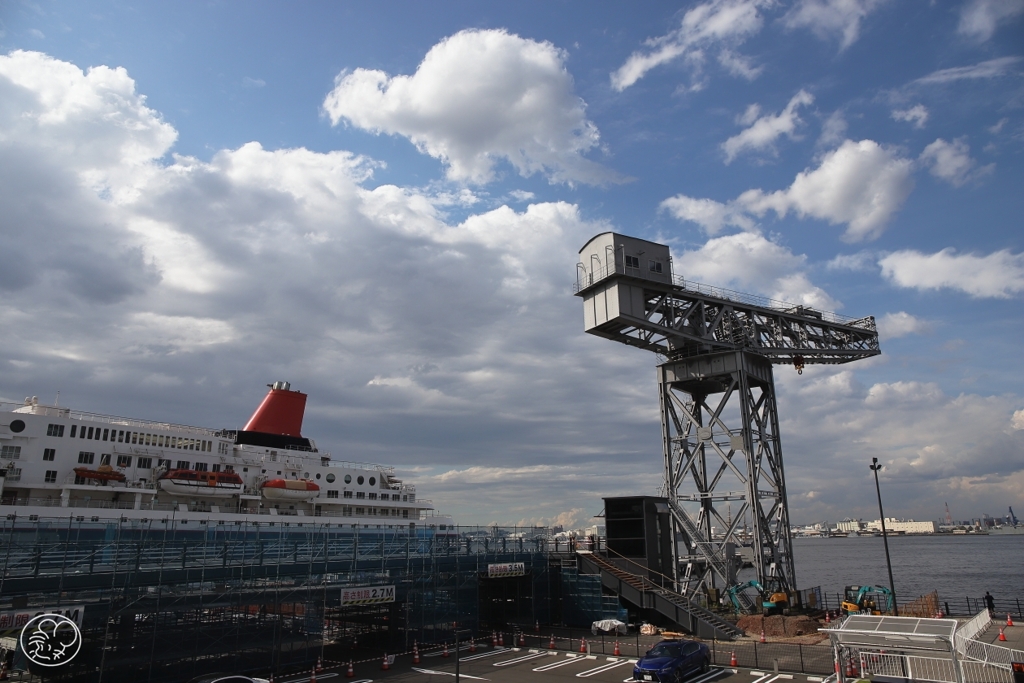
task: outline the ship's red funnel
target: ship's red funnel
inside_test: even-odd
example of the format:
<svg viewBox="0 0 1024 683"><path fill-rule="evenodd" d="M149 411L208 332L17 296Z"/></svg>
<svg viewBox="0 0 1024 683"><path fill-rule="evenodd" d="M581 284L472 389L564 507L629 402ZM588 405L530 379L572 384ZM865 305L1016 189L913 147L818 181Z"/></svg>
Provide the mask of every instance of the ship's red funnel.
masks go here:
<svg viewBox="0 0 1024 683"><path fill-rule="evenodd" d="M291 391L289 383L285 382L276 382L252 416L244 428L244 432L254 432L286 436L301 437L301 431L307 395L297 391Z"/></svg>

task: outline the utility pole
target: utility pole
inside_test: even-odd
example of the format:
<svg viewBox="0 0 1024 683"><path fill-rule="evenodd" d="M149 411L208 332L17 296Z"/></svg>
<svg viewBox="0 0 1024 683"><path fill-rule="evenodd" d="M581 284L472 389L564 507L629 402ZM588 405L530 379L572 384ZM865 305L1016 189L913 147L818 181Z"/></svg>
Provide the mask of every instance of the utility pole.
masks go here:
<svg viewBox="0 0 1024 683"><path fill-rule="evenodd" d="M889 550L887 540L887 533L885 525L885 520L880 493L878 472L882 467L877 458L872 458L872 464L868 466L874 473L881 525L886 558L889 582L893 605L893 610L894 616L898 616L898 610Z"/></svg>

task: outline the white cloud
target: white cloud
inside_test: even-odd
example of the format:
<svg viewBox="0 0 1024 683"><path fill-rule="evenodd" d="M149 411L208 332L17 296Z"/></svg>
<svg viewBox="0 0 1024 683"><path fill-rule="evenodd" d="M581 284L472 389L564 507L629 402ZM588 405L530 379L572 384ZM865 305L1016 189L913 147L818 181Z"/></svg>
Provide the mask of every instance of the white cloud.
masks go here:
<svg viewBox="0 0 1024 683"><path fill-rule="evenodd" d="M732 74L746 79L753 82L763 71L763 65L755 66L752 62L751 58L734 52L732 50L722 49L718 55L718 62Z"/></svg>
<svg viewBox="0 0 1024 683"><path fill-rule="evenodd" d="M263 88L266 84L265 80L257 78L247 76L242 78L242 86L249 88Z"/></svg>
<svg viewBox="0 0 1024 683"><path fill-rule="evenodd" d="M737 204L760 216L770 209L783 218L791 209L802 217L808 216L847 226L843 239L850 242L877 238L884 230L887 222L903 203L913 187L912 162L870 140L855 142L847 140L837 149L825 155L818 167L798 174L789 188L768 194L760 190L748 190L737 199Z"/></svg>
<svg viewBox="0 0 1024 683"><path fill-rule="evenodd" d="M820 310L837 310L842 305L811 282L806 274L806 256L795 254L787 248L773 242L756 232L745 232L711 239L698 249L674 255L674 273L688 279L759 294L780 301L811 306Z"/></svg>
<svg viewBox="0 0 1024 683"><path fill-rule="evenodd" d="M1014 430L1024 430L1024 409L1022 409L1014 412L1011 418L1011 428Z"/></svg>
<svg viewBox="0 0 1024 683"><path fill-rule="evenodd" d="M942 84L963 80L986 79L998 78L1009 74L1022 57L1018 56L1008 56L985 61L971 66L956 67L935 71L913 82L921 85Z"/></svg>
<svg viewBox="0 0 1024 683"><path fill-rule="evenodd" d="M877 267L877 258L874 252L863 250L852 254L840 254L830 260L826 264L826 268L830 270L847 270L857 272L864 272L869 271Z"/></svg>
<svg viewBox="0 0 1024 683"><path fill-rule="evenodd" d="M902 311L894 313L888 313L877 319L877 327L881 340L897 338L913 334L923 334L931 331L931 325L927 322L908 313Z"/></svg>
<svg viewBox="0 0 1024 683"><path fill-rule="evenodd" d="M679 220L692 222L701 226L708 235L715 235L727 226L733 226L745 230L753 230L757 225L742 209L730 204L723 204L710 199L704 198L699 199L680 194L665 200L660 204L660 209L668 211Z"/></svg>
<svg viewBox="0 0 1024 683"><path fill-rule="evenodd" d="M924 105L918 104L908 109L900 110L893 110L891 114L894 120L912 123L914 127L919 129L923 128L929 117L929 113L927 109Z"/></svg>
<svg viewBox="0 0 1024 683"><path fill-rule="evenodd" d="M840 109L830 115L825 121L822 126L822 131L817 142L818 147L823 148L831 148L840 144L845 140L848 126L843 113Z"/></svg>
<svg viewBox="0 0 1024 683"><path fill-rule="evenodd" d="M813 104L814 96L801 89L789 102L780 114L762 116L750 123L747 129L723 142L722 148L726 156L726 164L730 163L739 153L750 150L765 150L775 153L774 143L783 134L793 139L796 135L795 130L803 123L797 112L798 107ZM743 120L745 123L750 117L752 111L749 107Z"/></svg>
<svg viewBox="0 0 1024 683"><path fill-rule="evenodd" d="M735 54L730 50L761 30L764 21L758 9L772 4L769 0L712 0L692 8L684 14L679 28L663 36L646 41L647 49L634 52L619 69L611 74L611 84L615 90L622 91L639 81L651 69L678 59L690 59L699 64L703 59L703 51L721 46L720 61L731 73L750 79L755 77L760 70L750 65L749 59Z"/></svg>
<svg viewBox="0 0 1024 683"><path fill-rule="evenodd" d="M598 130L585 116L585 103L573 93L573 81L565 66L566 54L551 44L525 39L501 30L465 30L447 38L431 48L413 75L390 76L383 71L358 68L351 73L342 72L322 105L334 125L342 122L375 133L397 134L409 138L421 151L445 162L449 179L482 184L494 180L496 160L506 159L523 177L542 172L553 182L580 182L600 184L617 180L614 173L583 156L600 144Z"/></svg>
<svg viewBox="0 0 1024 683"><path fill-rule="evenodd" d="M843 51L854 43L859 36L861 24L868 15L887 1L885 0L799 0L782 19L788 28L808 28L820 38L827 39L836 36L840 36L840 46Z"/></svg>
<svg viewBox="0 0 1024 683"><path fill-rule="evenodd" d="M970 180L975 179L984 174L991 173L994 168L994 163L980 168L975 168L977 164L975 160L970 157L970 146L962 139L957 139L950 143L940 138L925 147L919 159L929 170L932 175L945 181L956 187L960 187Z"/></svg>
<svg viewBox="0 0 1024 683"><path fill-rule="evenodd" d="M958 254L951 247L933 254L926 254L913 250L896 251L879 260L883 275L898 286L923 290L955 289L977 298L1008 298L1024 291L1024 254L1014 254L1006 249L982 256L974 254Z"/></svg>
<svg viewBox="0 0 1024 683"><path fill-rule="evenodd" d="M960 20L957 29L959 33L979 42L983 42L989 40L995 32L999 24L1006 23L1019 15L1024 14L1024 0L970 0L961 7Z"/></svg>

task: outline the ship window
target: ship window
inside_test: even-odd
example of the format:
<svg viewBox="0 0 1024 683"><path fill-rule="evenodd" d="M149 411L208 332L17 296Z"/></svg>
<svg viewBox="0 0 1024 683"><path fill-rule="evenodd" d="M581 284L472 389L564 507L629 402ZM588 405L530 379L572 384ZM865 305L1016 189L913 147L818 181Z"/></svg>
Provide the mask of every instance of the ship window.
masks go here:
<svg viewBox="0 0 1024 683"><path fill-rule="evenodd" d="M136 464L137 468L144 469L148 469L152 467L152 458L145 457L141 457L137 459Z"/></svg>
<svg viewBox="0 0 1024 683"><path fill-rule="evenodd" d="M406 509L402 511L402 517L407 519L409 516L409 511Z"/></svg>
<svg viewBox="0 0 1024 683"><path fill-rule="evenodd" d="M70 434L70 438L74 438L76 435L77 425L72 425L71 428Z"/></svg>
<svg viewBox="0 0 1024 683"><path fill-rule="evenodd" d="M405 495L402 496L402 500L403 502L407 501L407 496Z"/></svg>
<svg viewBox="0 0 1024 683"><path fill-rule="evenodd" d="M44 479L45 483L55 483L57 479L57 471L47 470L45 473Z"/></svg>
<svg viewBox="0 0 1024 683"><path fill-rule="evenodd" d="M339 497L338 495L338 491L336 490L329 490L327 493L327 498L331 498L335 499Z"/></svg>
<svg viewBox="0 0 1024 683"><path fill-rule="evenodd" d="M415 494L409 494L408 499L409 502L414 502L415 500Z"/></svg>
<svg viewBox="0 0 1024 683"><path fill-rule="evenodd" d="M103 433L102 440L104 441L108 441L108 437L109 433L110 430L105 428L104 430L103 428Z"/></svg>
<svg viewBox="0 0 1024 683"><path fill-rule="evenodd" d="M334 482L336 478L334 474L329 472L326 476L326 480L329 484Z"/></svg>
<svg viewBox="0 0 1024 683"><path fill-rule="evenodd" d="M179 460L176 464L176 469L190 469L190 462L188 461Z"/></svg>
<svg viewBox="0 0 1024 683"><path fill-rule="evenodd" d="M348 490L344 491L344 497L347 498L352 498L353 496L353 492Z"/></svg>
<svg viewBox="0 0 1024 683"><path fill-rule="evenodd" d="M377 499L377 495L375 492L371 492L370 494L369 492L369 499L373 500Z"/></svg>
<svg viewBox="0 0 1024 683"><path fill-rule="evenodd" d="M109 466L111 462L111 454L107 453L108 454L101 454L101 459L100 464Z"/></svg>
<svg viewBox="0 0 1024 683"><path fill-rule="evenodd" d="M283 473L281 471L277 471L277 475L279 476Z"/></svg>
<svg viewBox="0 0 1024 683"><path fill-rule="evenodd" d="M369 485L373 486L376 484L376 480L375 477L370 477L369 480Z"/></svg>
<svg viewBox="0 0 1024 683"><path fill-rule="evenodd" d="M221 470L221 465L218 463L216 463L212 465L212 471L215 472L220 472Z"/></svg>
<svg viewBox="0 0 1024 683"><path fill-rule="evenodd" d="M358 515L363 515L364 513L364 508L360 507L356 507L355 510L355 514Z"/></svg>
<svg viewBox="0 0 1024 683"><path fill-rule="evenodd" d="M86 484L86 479L83 477L76 475L74 481L75 485L82 485Z"/></svg>
<svg viewBox="0 0 1024 683"><path fill-rule="evenodd" d="M25 425L24 420L16 419L9 424L9 428L11 432L15 433L19 433L25 430Z"/></svg>
<svg viewBox="0 0 1024 683"><path fill-rule="evenodd" d="M362 476L358 476L357 479L357 483L358 485L362 485L364 482L364 477Z"/></svg>
<svg viewBox="0 0 1024 683"><path fill-rule="evenodd" d="M121 455L117 455L117 466L126 468L131 466L132 459L131 456Z"/></svg>
<svg viewBox="0 0 1024 683"><path fill-rule="evenodd" d="M321 478L321 474L319 473L316 474L316 479L319 480Z"/></svg>
<svg viewBox="0 0 1024 683"><path fill-rule="evenodd" d="M19 459L20 457L21 446L2 446L0 449L0 457L7 459Z"/></svg>
<svg viewBox="0 0 1024 683"><path fill-rule="evenodd" d="M44 449L43 458L44 461L55 461L55 449L49 449Z"/></svg>
<svg viewBox="0 0 1024 683"><path fill-rule="evenodd" d="M351 475L347 474L346 474L344 478L344 482L347 484L351 484L352 479Z"/></svg>
<svg viewBox="0 0 1024 683"><path fill-rule="evenodd" d="M227 472L234 472L233 465L229 464L225 466L224 471Z"/></svg>
<svg viewBox="0 0 1024 683"><path fill-rule="evenodd" d="M348 506L344 506L346 507L343 507L342 512L343 516L352 516L352 507Z"/></svg>
<svg viewBox="0 0 1024 683"><path fill-rule="evenodd" d="M59 437L63 437L64 433L64 425L54 424L48 424L47 431L47 436Z"/></svg>
<svg viewBox="0 0 1024 683"><path fill-rule="evenodd" d="M78 462L82 464L92 464L94 461L95 454L91 452L79 452Z"/></svg>
<svg viewBox="0 0 1024 683"><path fill-rule="evenodd" d="M122 430L118 432L118 443L123 443L124 441L124 436L125 432Z"/></svg>
<svg viewBox="0 0 1024 683"><path fill-rule="evenodd" d="M228 442L220 442L218 450L219 454L228 454L229 450L229 446Z"/></svg>
<svg viewBox="0 0 1024 683"><path fill-rule="evenodd" d="M137 444L138 433L132 432L131 433L131 443L133 444Z"/></svg>
<svg viewBox="0 0 1024 683"><path fill-rule="evenodd" d="M208 463L198 462L195 463L195 467L194 469L198 471L208 471Z"/></svg>
<svg viewBox="0 0 1024 683"><path fill-rule="evenodd" d="M366 496L366 492L362 491L358 491L357 493L356 491L356 498L363 499L365 499Z"/></svg>
<svg viewBox="0 0 1024 683"><path fill-rule="evenodd" d="M93 437L94 428L92 427L88 427L87 433L87 437L86 438L91 440Z"/></svg>

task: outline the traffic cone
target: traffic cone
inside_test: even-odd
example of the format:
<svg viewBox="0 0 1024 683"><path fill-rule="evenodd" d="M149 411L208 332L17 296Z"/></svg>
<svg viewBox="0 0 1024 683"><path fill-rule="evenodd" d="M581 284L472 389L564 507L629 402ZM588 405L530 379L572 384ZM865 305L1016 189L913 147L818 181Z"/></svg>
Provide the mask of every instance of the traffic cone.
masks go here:
<svg viewBox="0 0 1024 683"><path fill-rule="evenodd" d="M539 620L536 620L535 623L534 633L540 633Z"/></svg>
<svg viewBox="0 0 1024 683"><path fill-rule="evenodd" d="M826 625L830 624L831 619L830 618L830 612L826 611L825 619L825 623Z"/></svg>
<svg viewBox="0 0 1024 683"><path fill-rule="evenodd" d="M760 643L766 643L765 631L762 627L760 634Z"/></svg>
<svg viewBox="0 0 1024 683"><path fill-rule="evenodd" d="M620 646L618 640L616 640L614 646L613 655L616 656L621 656Z"/></svg>
<svg viewBox="0 0 1024 683"><path fill-rule="evenodd" d="M848 677L853 677L854 675L853 667L852 658L848 657L847 659L845 675Z"/></svg>
<svg viewBox="0 0 1024 683"><path fill-rule="evenodd" d="M504 646L503 637L503 632L498 633L498 645L502 647Z"/></svg>
<svg viewBox="0 0 1024 683"><path fill-rule="evenodd" d="M492 630L492 637L491 639L492 643L492 647L496 647L498 643L496 631Z"/></svg>
<svg viewBox="0 0 1024 683"><path fill-rule="evenodd" d="M316 672L315 667L314 667L311 672L311 677L310 675L309 683L316 683Z"/></svg>
<svg viewBox="0 0 1024 683"><path fill-rule="evenodd" d="M413 657L412 664L420 664L420 656L418 648L418 643L414 639L413 653Z"/></svg>
<svg viewBox="0 0 1024 683"><path fill-rule="evenodd" d="M554 634L552 634L549 643L549 649L553 650L556 649L555 638Z"/></svg>
<svg viewBox="0 0 1024 683"><path fill-rule="evenodd" d="M1014 626L1014 623L1011 617L1010 613L1007 613L1006 626L1010 627Z"/></svg>
<svg viewBox="0 0 1024 683"><path fill-rule="evenodd" d="M353 678L354 676L354 672L353 663L350 659L350 661L348 664L346 675L346 678Z"/></svg>
<svg viewBox="0 0 1024 683"><path fill-rule="evenodd" d="M737 657L735 651L731 651L730 663L730 667L736 667L738 666L738 662Z"/></svg>
<svg viewBox="0 0 1024 683"><path fill-rule="evenodd" d="M525 646L526 642L524 633L521 631L519 634L519 638L518 645L521 647Z"/></svg>
<svg viewBox="0 0 1024 683"><path fill-rule="evenodd" d="M448 650L447 643L445 643L443 648L442 655L443 658L447 658L450 656Z"/></svg>
<svg viewBox="0 0 1024 683"><path fill-rule="evenodd" d="M0 665L0 680L9 680L9 675L7 667L6 656L3 661Z"/></svg>
<svg viewBox="0 0 1024 683"><path fill-rule="evenodd" d="M322 658L318 657L316 668L317 673L321 673L323 669L322 664Z"/></svg>
<svg viewBox="0 0 1024 683"><path fill-rule="evenodd" d="M579 652L582 653L586 653L586 642L584 638L580 638L580 647Z"/></svg>
<svg viewBox="0 0 1024 683"><path fill-rule="evenodd" d="M478 650L475 644L475 638L471 638L470 641L469 647L469 651L470 653L474 653Z"/></svg>
<svg viewBox="0 0 1024 683"><path fill-rule="evenodd" d="M1002 642L1006 642L1008 640L1007 639L1004 632L1004 627L1000 627L999 632L998 641Z"/></svg>
<svg viewBox="0 0 1024 683"><path fill-rule="evenodd" d="M0 680L5 680L6 676L5 672L6 666L5 662L3 666L0 670ZM270 683L274 683L274 676L271 671L268 681Z"/></svg>

